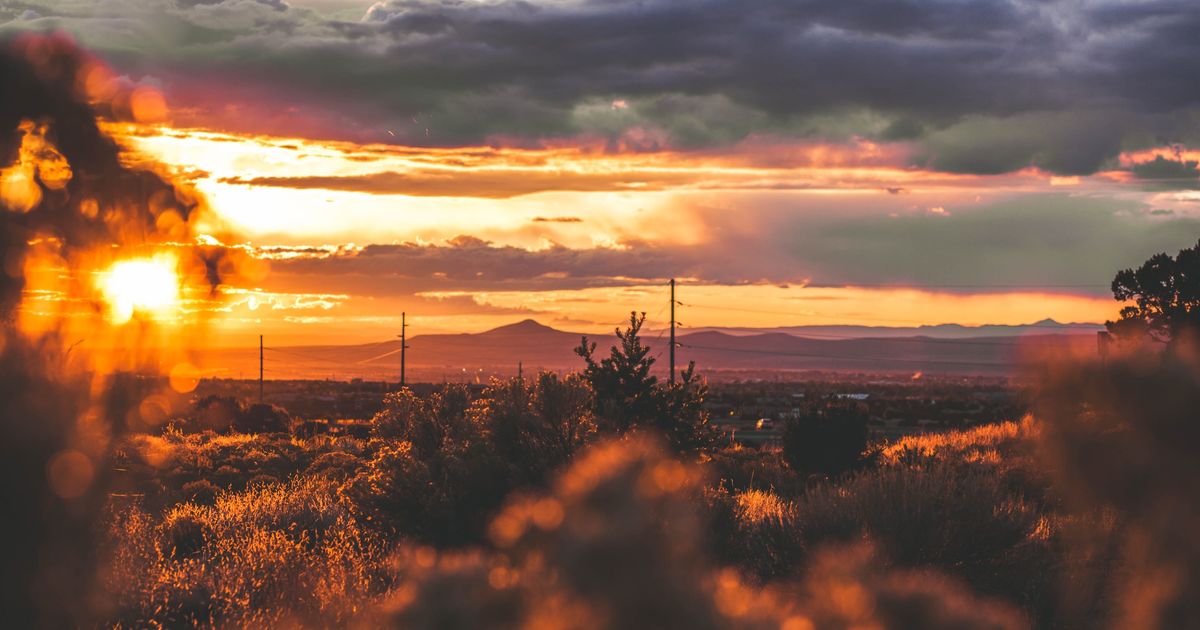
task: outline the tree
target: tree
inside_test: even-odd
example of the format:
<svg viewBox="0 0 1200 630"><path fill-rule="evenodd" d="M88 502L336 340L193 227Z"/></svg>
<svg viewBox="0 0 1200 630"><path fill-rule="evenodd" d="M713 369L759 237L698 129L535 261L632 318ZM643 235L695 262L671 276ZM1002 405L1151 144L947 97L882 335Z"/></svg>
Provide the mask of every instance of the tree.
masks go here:
<svg viewBox="0 0 1200 630"><path fill-rule="evenodd" d="M707 414L702 407L706 388L696 376L693 361L676 384L661 385L651 371L655 359L649 355L650 348L642 344L640 334L646 315L631 312L629 328L615 331L620 344L611 348L609 357L597 361L595 357L596 344L583 339L576 351L587 363L582 375L591 385L594 395L594 409L601 429L620 434L635 428L651 428L661 433L677 451L690 451L711 446L716 440L707 425Z"/></svg>
<svg viewBox="0 0 1200 630"><path fill-rule="evenodd" d="M667 422L658 428L667 436L668 442L681 451L707 449L716 445L718 436L708 424L709 416L703 405L707 392L707 385L695 374L695 362L691 361L686 369L682 371L676 383L667 385L663 391L665 402L665 414L658 416Z"/></svg>
<svg viewBox="0 0 1200 630"><path fill-rule="evenodd" d="M1165 253L1155 254L1138 268L1119 271L1111 284L1115 300L1134 303L1121 309L1119 320L1106 322L1106 326L1111 333L1122 338L1132 339L1148 337L1159 342L1172 342L1183 334L1200 332L1200 241L1195 247L1181 250L1174 258Z"/></svg>
<svg viewBox="0 0 1200 630"><path fill-rule="evenodd" d="M595 357L596 343L589 343L586 336L582 338L580 346L574 351L587 363L582 375L592 386L595 396L594 402L596 414L603 423L602 428L618 433L623 433L635 426L649 424L658 410L655 388L658 379L650 373L655 359L649 356L650 348L641 343L640 330L644 323L646 313L631 312L629 329L615 331L621 345L611 347L610 356L597 361Z"/></svg>

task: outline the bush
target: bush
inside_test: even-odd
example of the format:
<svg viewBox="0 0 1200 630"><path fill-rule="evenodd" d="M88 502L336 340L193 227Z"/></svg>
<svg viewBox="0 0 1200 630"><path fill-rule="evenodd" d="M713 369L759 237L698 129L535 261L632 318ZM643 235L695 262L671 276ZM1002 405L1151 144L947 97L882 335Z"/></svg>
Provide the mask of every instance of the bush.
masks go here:
<svg viewBox="0 0 1200 630"><path fill-rule="evenodd" d="M192 413L187 421L183 422L181 426L191 432L199 432L207 430L218 432L225 432L234 426L242 412L242 406L234 397L210 395L196 402Z"/></svg>
<svg viewBox="0 0 1200 630"><path fill-rule="evenodd" d="M866 538L876 543L887 558L905 567L931 567L953 572L981 592L1004 595L1024 604L1043 597L1053 589L1044 583L1054 556L1041 532L1041 515L1029 504L1011 494L994 471L976 464L940 464L924 468L886 467L860 472L842 484L814 486L795 506L793 528L807 550L832 542L853 542Z"/></svg>
<svg viewBox="0 0 1200 630"><path fill-rule="evenodd" d="M732 492L722 488L707 491L705 495L712 524L714 551L721 562L735 567L759 581L767 581L795 575L803 566L803 541L796 526L795 505L770 492L759 490Z"/></svg>
<svg viewBox="0 0 1200 630"><path fill-rule="evenodd" d="M236 431L251 434L288 432L290 428L291 418L287 411L281 407L271 404L257 403L251 405L237 415L233 427Z"/></svg>
<svg viewBox="0 0 1200 630"><path fill-rule="evenodd" d="M199 554L214 537L213 530L205 516L205 512L197 507L185 504L176 508L169 513L159 528L163 553L168 557L174 559L193 557Z"/></svg>
<svg viewBox="0 0 1200 630"><path fill-rule="evenodd" d="M111 531L116 544L107 583L117 608L109 625L128 627L168 626L267 627L283 625L340 626L387 586L384 555L380 542L363 530L336 500L336 492L329 484L314 480L299 480L286 484L256 487L244 492L220 494L214 506L179 505L169 511L158 525L148 525L151 519L136 509L114 520ZM158 533L158 543L148 547L141 543L150 527Z"/></svg>
<svg viewBox="0 0 1200 630"><path fill-rule="evenodd" d="M517 488L543 485L552 472L563 466L594 433L590 408L590 392L583 380L543 373L530 383L520 379L493 382L480 398L472 402L465 386L451 385L423 400L407 389L386 396L384 408L371 420L378 450L359 472L342 487L342 495L361 518L391 535L400 534L425 543L455 546L482 542L487 522L509 493Z"/></svg>
<svg viewBox="0 0 1200 630"><path fill-rule="evenodd" d="M783 437L783 457L791 468L804 475L836 476L857 468L863 460L864 453L867 449L867 416L856 408L842 404L831 403L802 417L787 420Z"/></svg>
<svg viewBox="0 0 1200 630"><path fill-rule="evenodd" d="M732 491L743 491L757 489L771 490L784 496L791 497L797 496L803 492L805 481L800 475L786 464L780 451L776 449L754 449L736 445L711 452L704 460L709 476L716 484Z"/></svg>
<svg viewBox="0 0 1200 630"><path fill-rule="evenodd" d="M340 451L335 451L322 454L315 458L304 472L305 475L342 482L356 475L363 466L363 462L355 455Z"/></svg>
<svg viewBox="0 0 1200 630"><path fill-rule="evenodd" d="M197 481L186 483L182 486L182 493L185 500L194 503L202 505L211 505L215 500L219 490L215 485L206 479L202 479Z"/></svg>
<svg viewBox="0 0 1200 630"><path fill-rule="evenodd" d="M1040 451L1048 460L1048 469L1081 527L1077 556L1078 572L1071 584L1071 597L1080 602L1106 601L1102 614L1114 620L1114 627L1194 627L1200 617L1200 487L1200 459L1195 454L1200 435L1197 411L1200 407L1200 346L1195 338L1177 337L1166 349L1134 346L1122 349L1105 364L1087 363L1048 365L1038 376L1034 410L1041 423L1037 438Z"/></svg>
<svg viewBox="0 0 1200 630"><path fill-rule="evenodd" d="M592 392L586 381L574 375L561 380L555 373L543 372L531 379L494 380L471 409L471 416L476 424L484 428L497 456L509 464L518 483L529 485L542 485L551 473L565 466L595 435L596 427L592 410Z"/></svg>
<svg viewBox="0 0 1200 630"><path fill-rule="evenodd" d="M889 571L864 547L821 554L799 587L761 589L744 582L735 570L714 568L699 549L700 523L694 509L701 478L696 468L665 457L659 447L639 438L594 447L571 466L549 495L517 498L492 522L491 535L502 554L456 554L440 557L432 550L418 549L399 560L401 575L383 619L372 620L371 626L433 627L451 630L483 627L506 629L542 627L615 628L699 628L711 630L801 628L907 628L1005 630L1023 627L1020 618L1004 606L975 598L950 580L933 574ZM747 500L746 510L769 522L782 506L768 498Z"/></svg>

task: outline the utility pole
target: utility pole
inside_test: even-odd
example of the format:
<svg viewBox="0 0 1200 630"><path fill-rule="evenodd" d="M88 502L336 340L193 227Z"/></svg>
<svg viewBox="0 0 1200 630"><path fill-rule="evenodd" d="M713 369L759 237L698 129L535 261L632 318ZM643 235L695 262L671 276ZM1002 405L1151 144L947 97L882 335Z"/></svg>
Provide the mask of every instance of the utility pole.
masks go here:
<svg viewBox="0 0 1200 630"><path fill-rule="evenodd" d="M676 321L675 318L675 307L676 305L675 292L676 281L673 277L670 281L670 334L669 367L670 371L669 382L672 386L675 382L675 351L676 347L675 332Z"/></svg>
<svg viewBox="0 0 1200 630"><path fill-rule="evenodd" d="M402 331L399 336L401 340L400 357L400 388L405 387L405 373L406 351L407 347L406 340L406 330L407 326L406 321L406 313L402 311Z"/></svg>
<svg viewBox="0 0 1200 630"><path fill-rule="evenodd" d="M519 361L518 364L518 379L519 381L523 381L523 366L521 361Z"/></svg>
<svg viewBox="0 0 1200 630"><path fill-rule="evenodd" d="M264 370L263 335L260 333L260 354L259 387L259 400L260 404L264 402Z"/></svg>

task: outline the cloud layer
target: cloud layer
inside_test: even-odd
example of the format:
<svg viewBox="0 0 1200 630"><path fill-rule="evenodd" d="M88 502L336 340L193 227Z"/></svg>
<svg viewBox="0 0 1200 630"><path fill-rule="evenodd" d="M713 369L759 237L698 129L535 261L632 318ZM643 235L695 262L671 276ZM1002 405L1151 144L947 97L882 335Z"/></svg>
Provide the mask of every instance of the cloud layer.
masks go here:
<svg viewBox="0 0 1200 630"><path fill-rule="evenodd" d="M686 278L694 284L733 285L757 284L878 287L916 287L951 293L1044 291L1106 296L1112 275L1158 251L1173 252L1194 243L1200 231L1200 219L1138 211L1137 204L1047 194L1019 196L979 207L885 216L869 213L820 212L798 213L783 207L733 215L711 207L690 209L708 228L710 237L690 246L627 241L622 247L574 248L556 246L535 250L499 245L468 236L437 244L401 243L335 251L297 249L273 263L271 282L280 284L279 290L310 291L336 283L338 290L352 295L393 296L452 291L556 291L662 283L670 277Z"/></svg>
<svg viewBox="0 0 1200 630"><path fill-rule="evenodd" d="M1121 150L1197 141L1200 88L1200 5L1186 0L1078 2L1071 0L884 1L652 0L389 0L377 3L355 21L274 0L112 0L102 3L71 1L0 3L0 31L64 28L107 56L125 73L162 82L184 119L278 133L434 145L500 142L531 145L562 138L601 138L614 150L690 149L732 145L751 137L774 136L838 141L853 137L913 144L913 164L951 172L994 173L1034 166L1062 174L1090 173L1111 164Z"/></svg>

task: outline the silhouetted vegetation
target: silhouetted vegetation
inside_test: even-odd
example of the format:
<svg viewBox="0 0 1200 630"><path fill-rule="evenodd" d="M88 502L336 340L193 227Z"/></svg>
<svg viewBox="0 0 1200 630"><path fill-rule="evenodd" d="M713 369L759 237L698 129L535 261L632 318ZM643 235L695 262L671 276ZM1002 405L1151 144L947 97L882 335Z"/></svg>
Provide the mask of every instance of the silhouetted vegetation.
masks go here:
<svg viewBox="0 0 1200 630"><path fill-rule="evenodd" d="M178 432L127 439L123 459L146 491L142 500L112 512L109 528L113 622L125 625L385 625L422 628L529 627L555 620L549 627L886 627L1183 627L1196 616L1197 567L1194 445L1199 371L1188 353L1137 353L1104 366L1057 366L1040 375L1033 402L1038 417L869 445L861 402L834 396L804 401L805 414L788 421L782 447L756 449L689 439L689 426L706 432L700 407L705 390L688 369L675 386L662 386L645 372L636 319L607 362L587 361L591 373L496 380L481 391L450 383L423 397L407 389L389 394L370 425L370 439ZM652 409L673 411L693 424L651 420ZM241 407L219 400L197 406L197 413Z"/></svg>
<svg viewBox="0 0 1200 630"><path fill-rule="evenodd" d="M262 433L285 432L291 428L292 419L286 410L276 405L257 403L246 404L234 397L213 395L200 399L195 403L193 413L175 424L179 428L188 432L213 431L219 432Z"/></svg>
<svg viewBox="0 0 1200 630"><path fill-rule="evenodd" d="M1103 365L1047 365L1036 396L1036 413L1043 423L1037 439L1048 473L1065 498L1064 504L1077 522L1072 548L1080 567L1070 593L1078 614L1098 613L1118 627L1189 627L1200 618L1200 543L1195 534L1200 528L1200 460L1194 453L1200 436L1197 411L1200 407L1200 357L1194 345L1159 354L1136 349Z"/></svg>
<svg viewBox="0 0 1200 630"><path fill-rule="evenodd" d="M1048 365L1032 398L1035 417L967 430L905 437L885 444L869 444L860 402L836 397L804 400L802 414L788 422L781 447L719 446L710 438L702 405L706 390L689 367L672 386L649 377L636 316L612 356L597 362L587 349L584 374L495 380L482 389L449 383L424 396L405 388L387 395L364 436L287 433L287 411L225 398L205 398L157 435L127 434L115 449L95 608L106 626L342 626L426 628L529 627L886 628L1187 627L1197 616L1200 553L1192 535L1200 525L1194 456L1200 370L1185 344L1166 354L1134 350L1103 365Z"/></svg>
<svg viewBox="0 0 1200 630"><path fill-rule="evenodd" d="M805 415L787 420L783 436L783 457L790 467L802 474L835 476L857 468L862 462L868 445L867 416L859 410L855 404L832 400L823 402Z"/></svg>
<svg viewBox="0 0 1200 630"><path fill-rule="evenodd" d="M668 440L668 444L680 452L692 451L712 445L716 437L707 425L708 417L701 405L706 391L705 385L696 378L694 364L689 364L675 384L661 385L651 371L656 359L649 356L649 347L642 344L640 332L646 317L631 312L629 328L615 330L621 345L611 347L609 357L596 359L596 345L583 338L576 352L586 363L581 375L591 386L594 397L594 411L601 430L619 435L637 428L656 430Z"/></svg>
<svg viewBox="0 0 1200 630"><path fill-rule="evenodd" d="M1195 246L1179 251L1174 258L1165 253L1155 254L1136 269L1126 269L1117 273L1111 285L1115 300L1134 303L1121 309L1119 320L1107 322L1109 331L1121 337L1137 339L1147 337L1162 342L1172 341L1183 334L1197 334L1200 330L1200 241Z"/></svg>

